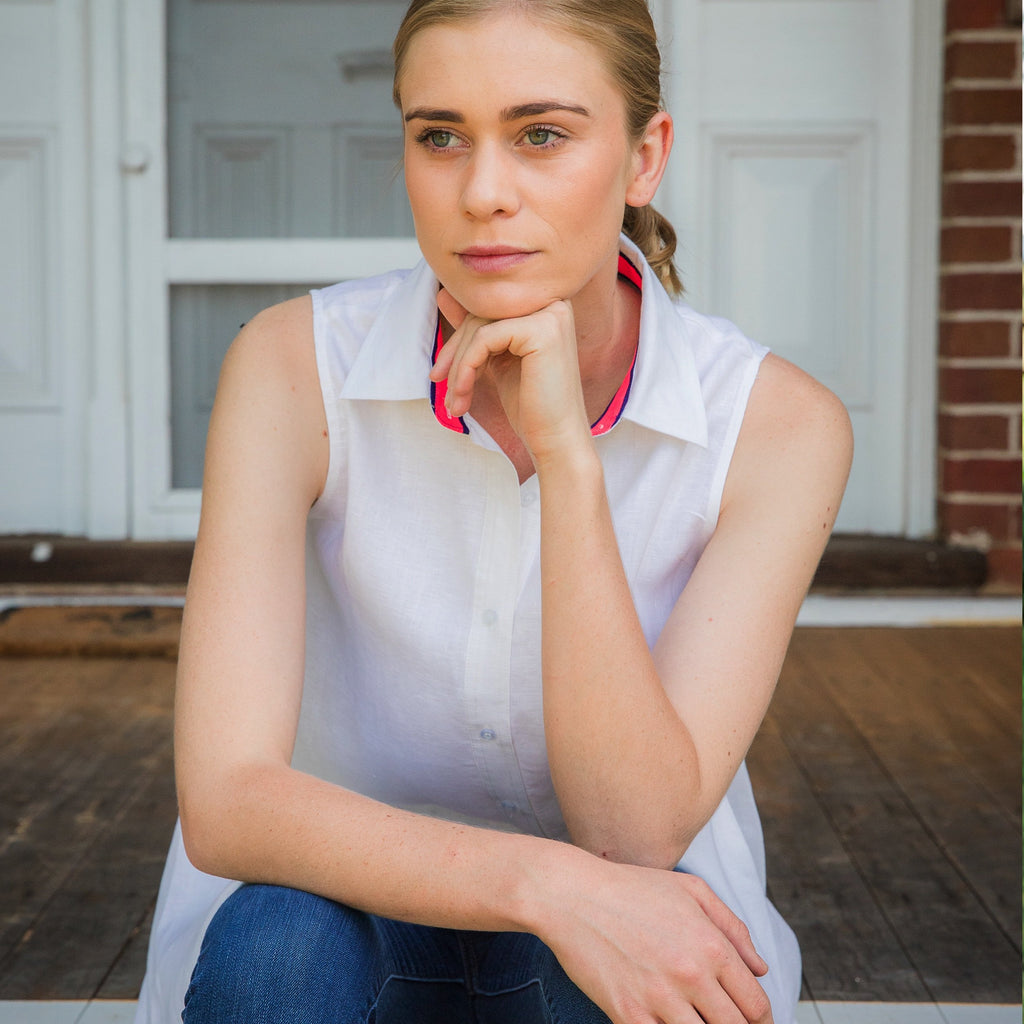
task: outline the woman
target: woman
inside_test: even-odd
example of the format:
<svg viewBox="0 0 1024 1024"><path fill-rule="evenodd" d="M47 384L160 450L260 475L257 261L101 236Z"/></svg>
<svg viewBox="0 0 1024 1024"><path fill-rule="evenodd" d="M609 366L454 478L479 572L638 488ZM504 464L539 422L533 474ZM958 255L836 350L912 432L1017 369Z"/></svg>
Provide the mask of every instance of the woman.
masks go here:
<svg viewBox="0 0 1024 1024"><path fill-rule="evenodd" d="M658 47L644 0L414 0L396 40L395 96L405 124L405 174L424 263L413 271L333 287L264 312L245 328L226 359L210 429L202 515L183 629L175 723L180 819L161 890L139 1020L232 1021L364 1021L791 1022L800 980L795 939L764 897L763 845L743 759L769 701L801 601L837 512L851 453L848 421L837 399L792 366L677 301L671 228L649 208L672 146L672 121L660 107Z"/></svg>

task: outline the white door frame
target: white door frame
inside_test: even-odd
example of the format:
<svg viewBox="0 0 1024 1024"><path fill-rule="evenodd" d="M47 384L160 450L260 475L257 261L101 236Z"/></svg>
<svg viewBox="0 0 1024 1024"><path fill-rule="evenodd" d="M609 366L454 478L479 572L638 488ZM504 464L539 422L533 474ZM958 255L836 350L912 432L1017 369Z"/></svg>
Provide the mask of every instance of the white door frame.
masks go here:
<svg viewBox="0 0 1024 1024"><path fill-rule="evenodd" d="M89 55L89 170L92 229L87 249L91 272L91 360L85 422L85 442L87 449L84 509L87 536L94 539L123 538L130 535L128 484L130 467L127 376L127 340L125 310L127 294L121 156L122 143L123 47L122 0L89 0L87 24L82 27Z"/></svg>

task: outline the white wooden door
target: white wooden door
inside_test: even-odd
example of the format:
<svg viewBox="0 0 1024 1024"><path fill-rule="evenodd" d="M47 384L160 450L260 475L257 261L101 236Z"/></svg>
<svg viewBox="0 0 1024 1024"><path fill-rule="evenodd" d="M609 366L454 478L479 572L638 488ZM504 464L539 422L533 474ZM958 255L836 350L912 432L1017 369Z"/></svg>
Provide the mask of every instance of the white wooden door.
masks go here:
<svg viewBox="0 0 1024 1024"><path fill-rule="evenodd" d="M414 263L419 257L400 174L401 124L391 102L390 42L405 6L402 0L378 0L374 3L194 0L132 0L127 9L129 50L129 151L135 154L137 172L129 186L132 285L134 438L134 535L141 537L192 536L197 523L204 439L220 362L239 325L263 307L316 285Z"/></svg>
<svg viewBox="0 0 1024 1024"><path fill-rule="evenodd" d="M942 0L655 0L667 58L666 95L677 122L677 150L659 201L680 229L682 265L691 299L699 309L723 314L833 387L852 411L857 439L856 462L839 527L847 531L924 534L932 527L934 422L934 295ZM262 305L315 283L371 273L418 258L395 173L400 125L390 103L389 43L405 2L354 3L349 0L124 0L127 64L126 139L133 417L133 534L140 537L190 536L197 522L202 441L217 365L238 324Z"/></svg>
<svg viewBox="0 0 1024 1024"><path fill-rule="evenodd" d="M0 532L82 532L87 524L84 427L89 395L87 345L91 308L85 243L86 215L85 80L82 0L23 3L0 0Z"/></svg>
<svg viewBox="0 0 1024 1024"><path fill-rule="evenodd" d="M748 333L799 365L837 392L851 413L857 442L854 467L837 527L838 531L920 535L932 529L934 512L935 298L943 0L668 0L659 7L669 69L665 91L677 125L677 148L664 199L680 232L682 272L694 306L734 319Z"/></svg>

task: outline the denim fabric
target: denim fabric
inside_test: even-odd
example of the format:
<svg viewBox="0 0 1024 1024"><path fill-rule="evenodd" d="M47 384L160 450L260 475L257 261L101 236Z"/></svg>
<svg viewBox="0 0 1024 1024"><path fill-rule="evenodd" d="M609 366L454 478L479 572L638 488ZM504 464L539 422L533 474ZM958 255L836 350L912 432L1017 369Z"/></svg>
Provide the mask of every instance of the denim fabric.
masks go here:
<svg viewBox="0 0 1024 1024"><path fill-rule="evenodd" d="M609 1024L608 1018L568 978L549 949L535 936L516 933L468 932L403 923L367 914L306 892L273 886L245 885L221 906L207 930L181 1015L185 1024L550 1024Z"/></svg>

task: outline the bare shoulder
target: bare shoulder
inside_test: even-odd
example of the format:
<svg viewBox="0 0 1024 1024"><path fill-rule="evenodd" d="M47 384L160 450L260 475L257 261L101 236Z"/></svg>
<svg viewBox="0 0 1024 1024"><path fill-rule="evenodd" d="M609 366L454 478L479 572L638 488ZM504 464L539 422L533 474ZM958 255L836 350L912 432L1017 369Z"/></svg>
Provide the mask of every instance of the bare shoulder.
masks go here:
<svg viewBox="0 0 1024 1024"><path fill-rule="evenodd" d="M234 479L236 469L272 470L278 479L288 479L304 493L304 501L317 496L327 469L327 430L315 354L312 303L307 295L267 308L245 324L229 349L222 366L209 433L207 451L207 477L216 472L223 479Z"/></svg>
<svg viewBox="0 0 1024 1024"><path fill-rule="evenodd" d="M835 498L836 504L844 488L852 459L853 437L849 415L842 403L833 392L793 364L772 353L763 360L751 393L730 471L727 492L737 494L751 490L809 496L815 492Z"/></svg>
<svg viewBox="0 0 1024 1024"><path fill-rule="evenodd" d="M774 354L768 354L762 362L750 399L746 416L749 425L758 427L757 434L771 436L780 441L799 441L804 438L811 443L816 439L824 445L844 449L852 445L852 432L847 411L837 396L829 389L792 363Z"/></svg>
<svg viewBox="0 0 1024 1024"><path fill-rule="evenodd" d="M223 368L230 373L273 374L290 368L296 371L315 371L315 352L313 342L313 320L312 303L309 296L300 296L262 310L244 325L230 347Z"/></svg>

